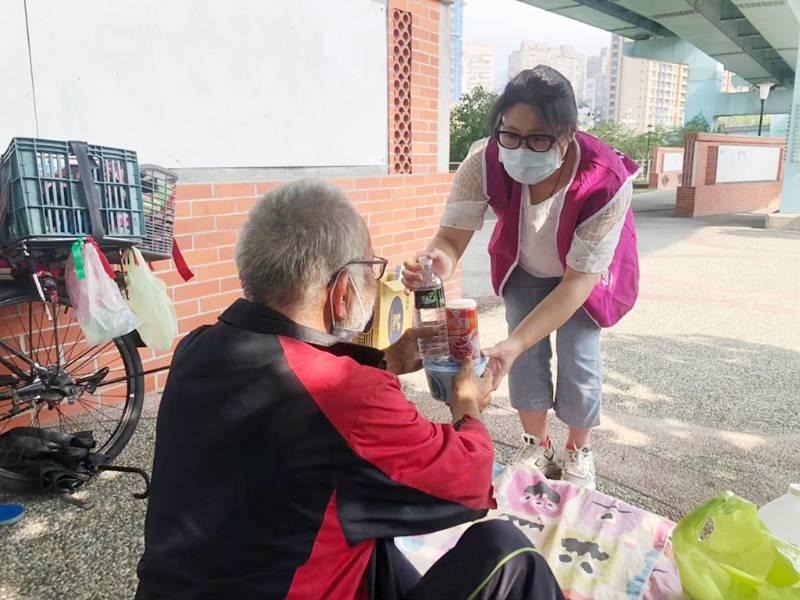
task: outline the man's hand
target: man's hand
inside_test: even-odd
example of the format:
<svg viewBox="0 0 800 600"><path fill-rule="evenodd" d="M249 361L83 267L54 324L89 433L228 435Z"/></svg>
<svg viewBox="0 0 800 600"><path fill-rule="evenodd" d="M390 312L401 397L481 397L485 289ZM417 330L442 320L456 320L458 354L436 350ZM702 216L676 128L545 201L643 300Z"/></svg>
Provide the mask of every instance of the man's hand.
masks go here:
<svg viewBox="0 0 800 600"><path fill-rule="evenodd" d="M422 338L431 337L436 331L432 329L414 329L412 328L405 331L399 340L384 350L386 365L386 370L396 375L400 375L417 371L422 367L422 364L418 349L418 340Z"/></svg>
<svg viewBox="0 0 800 600"><path fill-rule="evenodd" d="M518 343L511 339L507 339L499 343L492 348L483 351L485 355L489 356L489 362L486 371L491 373L492 385L492 391L496 390L504 377L508 374L513 364L523 350Z"/></svg>
<svg viewBox="0 0 800 600"><path fill-rule="evenodd" d="M458 375L454 378L452 394L452 399L449 404L454 423L467 415L476 418L480 418L480 414L489 404L491 400L492 378L488 368L482 377L478 377L474 369L474 364L472 358L467 358L464 362L461 370Z"/></svg>

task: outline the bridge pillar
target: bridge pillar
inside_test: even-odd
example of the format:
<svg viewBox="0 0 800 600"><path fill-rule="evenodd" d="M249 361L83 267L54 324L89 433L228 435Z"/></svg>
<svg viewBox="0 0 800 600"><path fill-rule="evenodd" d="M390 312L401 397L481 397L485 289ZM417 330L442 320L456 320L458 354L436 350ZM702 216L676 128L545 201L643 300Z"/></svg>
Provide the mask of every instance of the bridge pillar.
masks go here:
<svg viewBox="0 0 800 600"><path fill-rule="evenodd" d="M788 143L781 203L780 213L794 213L797 218L798 226L800 228L800 86L796 76L800 70L800 54L799 52L795 73L795 82L792 100L792 110L789 125Z"/></svg>
<svg viewBox="0 0 800 600"><path fill-rule="evenodd" d="M687 54L685 62L688 66L687 91L685 114L685 122L688 122L701 113L711 126L715 125L715 112L717 100L721 93L723 73L721 66L718 62L699 50L693 48Z"/></svg>

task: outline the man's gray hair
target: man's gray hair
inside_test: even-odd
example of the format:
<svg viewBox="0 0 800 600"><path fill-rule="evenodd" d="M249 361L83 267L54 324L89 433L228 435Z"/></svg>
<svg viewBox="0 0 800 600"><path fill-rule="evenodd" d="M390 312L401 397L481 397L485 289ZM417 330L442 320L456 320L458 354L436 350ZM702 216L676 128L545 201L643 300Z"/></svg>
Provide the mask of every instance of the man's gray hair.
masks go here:
<svg viewBox="0 0 800 600"><path fill-rule="evenodd" d="M236 258L242 287L248 299L275 307L288 307L297 306L307 299L309 293L327 286L334 274L350 261L368 259L370 240L366 224L341 190L319 179L299 179L278 187L265 195L250 212L239 239Z"/></svg>

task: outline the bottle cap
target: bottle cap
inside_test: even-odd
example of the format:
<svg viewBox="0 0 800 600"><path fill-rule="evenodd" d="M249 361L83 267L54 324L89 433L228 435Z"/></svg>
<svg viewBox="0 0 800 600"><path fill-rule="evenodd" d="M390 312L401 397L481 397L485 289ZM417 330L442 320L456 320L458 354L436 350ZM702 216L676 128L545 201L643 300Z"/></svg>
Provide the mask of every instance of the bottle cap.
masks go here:
<svg viewBox="0 0 800 600"><path fill-rule="evenodd" d="M432 266L433 261L430 257L426 256L420 256L418 260L418 261L423 267L427 267Z"/></svg>

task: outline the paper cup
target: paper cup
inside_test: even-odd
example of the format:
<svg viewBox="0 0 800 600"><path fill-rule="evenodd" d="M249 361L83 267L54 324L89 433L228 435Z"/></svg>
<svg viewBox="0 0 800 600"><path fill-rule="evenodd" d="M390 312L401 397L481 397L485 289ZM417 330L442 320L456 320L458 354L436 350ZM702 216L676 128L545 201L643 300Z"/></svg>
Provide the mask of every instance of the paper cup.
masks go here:
<svg viewBox="0 0 800 600"><path fill-rule="evenodd" d="M461 363L449 359L444 361L438 361L434 362L424 361L423 366L427 379L431 396L436 400L444 402L450 402L452 395L452 388L454 379L461 369ZM482 356L474 361L474 371L478 376L482 376L488 364L488 357Z"/></svg>

